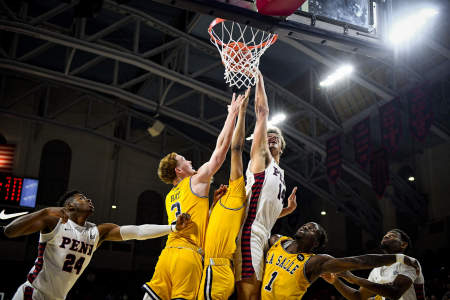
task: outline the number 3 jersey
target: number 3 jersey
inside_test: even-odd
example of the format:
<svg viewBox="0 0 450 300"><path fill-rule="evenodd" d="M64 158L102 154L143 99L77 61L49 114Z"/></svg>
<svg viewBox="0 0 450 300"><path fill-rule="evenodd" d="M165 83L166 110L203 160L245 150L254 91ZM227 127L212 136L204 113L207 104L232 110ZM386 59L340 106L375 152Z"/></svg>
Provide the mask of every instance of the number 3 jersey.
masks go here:
<svg viewBox="0 0 450 300"><path fill-rule="evenodd" d="M99 239L99 232L97 226L87 221L83 227L69 220L64 225L60 219L53 231L45 234L41 233L39 239L38 256L33 267L27 277L29 283L36 289L48 297L48 299L64 299L71 288L89 263L93 254L97 247Z"/></svg>
<svg viewBox="0 0 450 300"><path fill-rule="evenodd" d="M293 241L290 237L283 236L270 248L266 256L264 273L261 290L261 300L301 299L306 292L310 284L310 283L306 277L304 268L310 257L315 254L303 253L290 253L285 250L286 244Z"/></svg>
<svg viewBox="0 0 450 300"><path fill-rule="evenodd" d="M188 213L193 224L180 232L173 232L168 235L168 240L165 247L171 246L174 247L183 246L186 242L199 248L204 249L206 230L208 222L209 210L209 203L207 195L205 197L197 195L192 191L191 184L192 177L190 176L185 178L176 185L171 190L167 195L165 200L167 216L168 216L168 224L176 224L177 216L183 213Z"/></svg>

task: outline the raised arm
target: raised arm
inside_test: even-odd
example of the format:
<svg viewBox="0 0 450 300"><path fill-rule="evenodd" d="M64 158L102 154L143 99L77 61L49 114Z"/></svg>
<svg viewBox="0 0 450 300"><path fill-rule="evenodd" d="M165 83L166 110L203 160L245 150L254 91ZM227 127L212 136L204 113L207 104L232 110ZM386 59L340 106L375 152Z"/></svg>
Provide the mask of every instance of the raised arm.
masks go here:
<svg viewBox="0 0 450 300"><path fill-rule="evenodd" d="M263 171L266 167L269 162L270 156L270 152L267 141L267 125L268 121L269 111L267 96L265 90L263 77L261 73L258 73L258 81L256 86L255 97L255 110L256 120L252 143L250 156L251 160L250 170L254 173L258 173Z"/></svg>
<svg viewBox="0 0 450 300"><path fill-rule="evenodd" d="M59 218L61 218L63 223L67 222L68 216L66 208L62 207L49 207L20 217L14 220L5 227L4 232L5 236L12 238L31 234L40 231L45 232L43 233L52 231L58 222Z"/></svg>
<svg viewBox="0 0 450 300"><path fill-rule="evenodd" d="M233 134L231 145L231 161L230 180L235 180L243 176L243 168L242 153L244 148L245 138L245 118L248 101L250 93L250 89L247 89L243 100L239 108L239 112L236 127Z"/></svg>
<svg viewBox="0 0 450 300"><path fill-rule="evenodd" d="M381 255L373 254L368 254L366 255L340 258L336 258L326 255L318 255L314 256L310 263L306 265L306 274L311 276L307 277L313 282L319 276L324 273L337 273L347 271L362 269L369 269L386 265L390 265L398 261L404 260L403 263L419 268L416 260L400 254L385 254Z"/></svg>
<svg viewBox="0 0 450 300"><path fill-rule="evenodd" d="M228 108L228 114L223 128L221 132L218 137L215 149L212 154L210 160L201 166L198 171L197 174L192 177L192 184L205 183L209 184L211 178L219 169L222 165L226 157L231 141L237 115L239 111L239 107L244 97L243 95L238 95L237 99L234 93L231 103Z"/></svg>
<svg viewBox="0 0 450 300"><path fill-rule="evenodd" d="M178 216L177 219L176 225L156 225L152 224L134 225L127 225L121 226L114 224L110 223L106 223L98 225L99 235L100 233L100 239L99 243L106 241L115 241L138 240L143 240L160 237L168 234L182 230L191 225L190 214L183 213Z"/></svg>

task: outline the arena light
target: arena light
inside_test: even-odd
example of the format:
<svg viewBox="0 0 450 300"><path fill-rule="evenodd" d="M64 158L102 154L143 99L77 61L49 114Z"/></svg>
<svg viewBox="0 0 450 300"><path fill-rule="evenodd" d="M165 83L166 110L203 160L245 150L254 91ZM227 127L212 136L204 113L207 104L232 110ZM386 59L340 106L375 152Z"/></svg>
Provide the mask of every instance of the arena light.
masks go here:
<svg viewBox="0 0 450 300"><path fill-rule="evenodd" d="M325 216L326 215L326 211L322 210L321 213L322 216Z"/></svg>
<svg viewBox="0 0 450 300"><path fill-rule="evenodd" d="M278 113L269 120L267 126L269 129L272 125L273 126L277 125L281 123L287 118L285 114L283 113ZM253 139L253 133L248 137L245 139L248 141Z"/></svg>
<svg viewBox="0 0 450 300"><path fill-rule="evenodd" d="M413 176L409 176L408 179L408 181L413 182L415 181L415 177Z"/></svg>
<svg viewBox="0 0 450 300"><path fill-rule="evenodd" d="M112 209L116 209L118 207L116 205L112 205Z"/></svg>
<svg viewBox="0 0 450 300"><path fill-rule="evenodd" d="M286 115L283 113L279 113L277 114L271 118L272 119L268 121L268 127L277 125L284 121L286 119Z"/></svg>
<svg viewBox="0 0 450 300"><path fill-rule="evenodd" d="M439 14L437 10L433 8L424 8L414 14L405 17L400 21L394 25L389 35L389 40L392 44L397 45L401 44L407 41L412 39L417 34L420 29L422 29L427 22L436 15Z"/></svg>
<svg viewBox="0 0 450 300"><path fill-rule="evenodd" d="M353 71L353 66L347 64L340 67L333 73L328 76L325 80L321 81L319 85L323 87L331 86L332 85L346 77L350 75Z"/></svg>

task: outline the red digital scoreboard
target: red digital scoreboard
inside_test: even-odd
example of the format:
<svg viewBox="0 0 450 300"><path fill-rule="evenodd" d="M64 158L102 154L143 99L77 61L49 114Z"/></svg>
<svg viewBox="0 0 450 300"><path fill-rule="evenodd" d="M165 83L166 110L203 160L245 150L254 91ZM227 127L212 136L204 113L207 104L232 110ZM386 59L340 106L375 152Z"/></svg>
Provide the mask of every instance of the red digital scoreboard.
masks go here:
<svg viewBox="0 0 450 300"><path fill-rule="evenodd" d="M14 206L31 207L35 207L39 182L38 179L19 177L4 173L0 173L0 205Z"/></svg>
<svg viewBox="0 0 450 300"><path fill-rule="evenodd" d="M22 191L23 181L24 179L20 177L16 177L11 175L2 175L0 178L0 201L5 204L9 203L15 205L13 204L19 205L21 195Z"/></svg>

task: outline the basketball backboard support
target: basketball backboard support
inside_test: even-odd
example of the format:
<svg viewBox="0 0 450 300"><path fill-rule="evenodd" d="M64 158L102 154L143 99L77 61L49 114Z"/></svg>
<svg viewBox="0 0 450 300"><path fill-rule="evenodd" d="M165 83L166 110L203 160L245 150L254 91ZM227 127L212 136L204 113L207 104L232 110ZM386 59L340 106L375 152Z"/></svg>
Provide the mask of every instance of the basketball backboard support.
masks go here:
<svg viewBox="0 0 450 300"><path fill-rule="evenodd" d="M344 51L367 56L382 58L388 55L391 51L370 24L368 14L367 21L361 26L330 18L329 13L325 10L321 11L325 16L313 14L311 11L317 12L317 7L313 7L308 1L302 5L301 9L287 18L266 16L257 13L252 7L252 1L247 0L155 0L154 1L203 14L235 21L240 23L272 32L277 33L281 39L286 38L292 38L312 42L318 44L324 45ZM356 2L366 1L372 5L372 1L368 0L352 0ZM332 0L320 0L324 3ZM372 8L367 5L367 9Z"/></svg>

